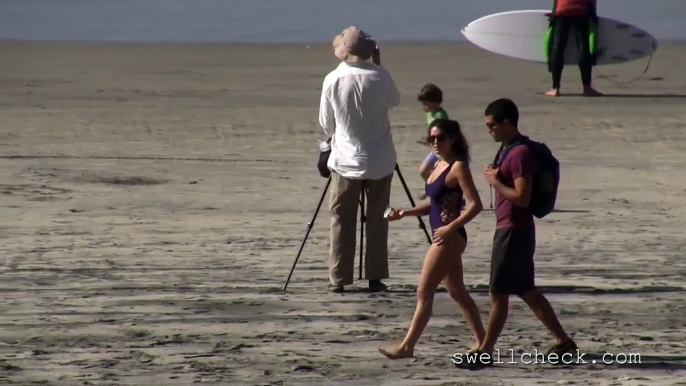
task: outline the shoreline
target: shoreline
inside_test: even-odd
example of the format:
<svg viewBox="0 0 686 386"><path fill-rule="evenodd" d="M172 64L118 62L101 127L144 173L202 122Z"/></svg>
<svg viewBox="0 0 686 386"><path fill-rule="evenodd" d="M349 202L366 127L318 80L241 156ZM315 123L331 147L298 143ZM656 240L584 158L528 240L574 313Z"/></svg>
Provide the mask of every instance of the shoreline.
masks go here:
<svg viewBox="0 0 686 386"><path fill-rule="evenodd" d="M6 39L0 38L0 43L22 43L56 45L100 45L123 46L210 46L228 47L253 46L259 47L300 46L307 45L317 47L331 44L331 42L319 40L315 41L283 42L241 42L219 41L209 41L205 42L197 41L130 41L108 40L72 40ZM378 45L403 46L420 46L433 45L437 46L450 45L462 45L467 44L472 45L474 44L464 38L459 40L402 40L380 41ZM659 46L666 45L673 46L686 44L686 38L681 39L657 39Z"/></svg>

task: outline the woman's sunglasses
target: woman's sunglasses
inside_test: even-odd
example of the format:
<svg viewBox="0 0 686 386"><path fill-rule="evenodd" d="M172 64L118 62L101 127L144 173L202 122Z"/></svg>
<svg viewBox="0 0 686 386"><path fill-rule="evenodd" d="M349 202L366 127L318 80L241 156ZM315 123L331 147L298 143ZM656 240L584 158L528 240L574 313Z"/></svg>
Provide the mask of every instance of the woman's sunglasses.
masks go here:
<svg viewBox="0 0 686 386"><path fill-rule="evenodd" d="M436 136L430 135L427 137L427 141L428 143L441 142L445 141L447 138L448 137L444 134L440 134Z"/></svg>

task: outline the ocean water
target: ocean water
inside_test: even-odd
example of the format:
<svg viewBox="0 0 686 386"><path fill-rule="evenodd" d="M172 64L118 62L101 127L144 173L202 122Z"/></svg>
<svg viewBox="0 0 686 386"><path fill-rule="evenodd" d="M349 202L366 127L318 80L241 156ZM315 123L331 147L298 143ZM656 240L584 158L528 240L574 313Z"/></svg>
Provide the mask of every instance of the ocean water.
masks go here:
<svg viewBox="0 0 686 386"><path fill-rule="evenodd" d="M0 0L0 39L79 41L169 42L296 43L330 42L333 36L349 25L355 25L369 32L380 42L464 41L459 30L473 20L492 13L520 9L551 9L552 0L353 0L343 1L321 0ZM661 40L686 40L686 0L599 0L599 14L634 24L648 31Z"/></svg>

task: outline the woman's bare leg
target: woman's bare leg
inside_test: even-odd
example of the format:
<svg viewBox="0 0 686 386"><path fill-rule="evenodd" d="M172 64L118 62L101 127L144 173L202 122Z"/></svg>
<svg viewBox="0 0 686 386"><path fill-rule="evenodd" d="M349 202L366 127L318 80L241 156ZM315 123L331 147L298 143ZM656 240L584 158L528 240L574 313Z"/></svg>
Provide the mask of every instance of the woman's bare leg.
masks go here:
<svg viewBox="0 0 686 386"><path fill-rule="evenodd" d="M451 297L458 305L462 314L471 330L474 336L475 343L469 352L474 352L480 347L485 335L485 331L480 317L478 308L476 304L465 287L463 280L463 276L462 255L455 258L450 267L447 275L443 282Z"/></svg>
<svg viewBox="0 0 686 386"><path fill-rule="evenodd" d="M454 259L456 248L464 249L464 241L445 240L443 245L432 244L426 254L417 292L417 304L414 316L411 325L405 338L398 346L387 349L378 349L382 354L391 359L407 358L413 356L415 346L427 324L431 316L434 297L437 288L445 276L451 259Z"/></svg>

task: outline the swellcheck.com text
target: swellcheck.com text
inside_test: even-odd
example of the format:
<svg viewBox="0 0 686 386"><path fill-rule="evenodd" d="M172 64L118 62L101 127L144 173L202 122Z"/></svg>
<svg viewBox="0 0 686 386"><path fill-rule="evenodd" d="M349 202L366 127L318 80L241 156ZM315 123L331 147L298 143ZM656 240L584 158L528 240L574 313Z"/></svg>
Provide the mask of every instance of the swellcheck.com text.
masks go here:
<svg viewBox="0 0 686 386"><path fill-rule="evenodd" d="M533 353L526 352L522 353L516 353L512 348L502 353L497 348L492 355L485 353L481 353L479 357L473 354L459 353L454 354L452 361L456 365L476 363L479 359L482 363L505 364L564 364L568 365L573 364L628 364L641 364L641 358L639 353L631 353L627 354L621 353L617 354L607 353L600 355L594 355L592 359L588 358L584 358L587 354L577 350L573 353L567 353L560 355L554 353L548 354L535 349Z"/></svg>

